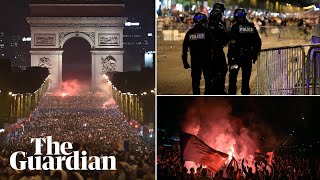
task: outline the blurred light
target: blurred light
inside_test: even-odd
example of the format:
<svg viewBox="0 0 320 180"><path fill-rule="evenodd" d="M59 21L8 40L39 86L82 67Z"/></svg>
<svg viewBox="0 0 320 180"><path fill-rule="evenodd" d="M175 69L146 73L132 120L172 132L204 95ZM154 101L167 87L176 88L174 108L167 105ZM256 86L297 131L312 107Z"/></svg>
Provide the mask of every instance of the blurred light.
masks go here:
<svg viewBox="0 0 320 180"><path fill-rule="evenodd" d="M144 56L145 66L146 67L153 68L153 60L154 54L151 54L146 52Z"/></svg>
<svg viewBox="0 0 320 180"><path fill-rule="evenodd" d="M138 22L125 22L125 26L139 26L141 24Z"/></svg>
<svg viewBox="0 0 320 180"><path fill-rule="evenodd" d="M150 37L154 36L153 35L153 33L148 33L147 35Z"/></svg>
<svg viewBox="0 0 320 180"><path fill-rule="evenodd" d="M30 42L31 41L31 37L23 37L22 40L24 42Z"/></svg>
<svg viewBox="0 0 320 180"><path fill-rule="evenodd" d="M176 11L183 11L183 5L179 3L177 3L176 6ZM180 17L181 17L181 16L180 15Z"/></svg>
<svg viewBox="0 0 320 180"><path fill-rule="evenodd" d="M4 129L0 129L0 133L3 133L5 130Z"/></svg>
<svg viewBox="0 0 320 180"><path fill-rule="evenodd" d="M12 95L12 92L10 92L7 94Z"/></svg>
<svg viewBox="0 0 320 180"><path fill-rule="evenodd" d="M309 5L311 6L303 7L304 11L305 10L317 7L314 5Z"/></svg>
<svg viewBox="0 0 320 180"><path fill-rule="evenodd" d="M196 5L193 5L192 7L192 11L194 11L196 9Z"/></svg>

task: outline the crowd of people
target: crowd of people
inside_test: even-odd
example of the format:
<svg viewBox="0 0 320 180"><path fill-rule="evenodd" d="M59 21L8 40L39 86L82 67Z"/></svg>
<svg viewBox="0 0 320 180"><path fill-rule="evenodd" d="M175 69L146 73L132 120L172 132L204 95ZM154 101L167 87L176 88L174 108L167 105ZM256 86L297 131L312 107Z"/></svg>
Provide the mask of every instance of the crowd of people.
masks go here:
<svg viewBox="0 0 320 180"><path fill-rule="evenodd" d="M180 154L179 146L163 146L158 146L157 163L157 169L158 177L161 179L202 180L202 179L209 180L211 179L216 180L230 179L234 180L243 179L269 180L274 179L289 180L304 179L308 180L320 178L320 160L314 157L311 157L303 153L289 153L283 152L278 155L276 154L273 159L272 164L266 165L268 164L257 160L253 161L254 167L248 167L244 162L237 162L238 167L228 167L228 164L224 165L215 175L201 165L196 168L192 168L188 169L182 165L181 152ZM249 160L249 157L244 160Z"/></svg>
<svg viewBox="0 0 320 180"><path fill-rule="evenodd" d="M115 106L103 108L103 104L110 98L101 94L89 94L78 96L64 96L44 95L40 102L38 107L33 113L29 122L23 125L23 128L17 129L9 134L0 134L0 179L18 179L22 177L44 177L48 179L58 177L58 179L87 179L154 179L154 142L148 137L144 137L140 134L141 129L131 125L124 115ZM72 142L74 150L86 150L89 156L115 156L117 164L117 171L70 171L66 170L54 172L55 171L18 171L11 168L9 162L10 155L14 152L22 150L29 155L33 155L35 150L34 143L31 143L30 138L52 136L53 141L62 142Z"/></svg>
<svg viewBox="0 0 320 180"><path fill-rule="evenodd" d="M271 15L264 12L258 13L254 11L249 10L248 13L248 18L252 21L256 21L258 22L260 26L285 26L289 25L296 26L300 26L301 22L306 25L309 26L313 26L319 24L319 17L313 16L288 16L284 14L283 15L279 14L275 14ZM165 27L168 27L170 24L175 23L182 23L192 25L193 23L192 18L194 14L195 13L185 12L176 11L171 13L163 14L157 17L161 19L162 19ZM232 22L234 21L234 17L230 16L225 16L224 19L227 22Z"/></svg>
<svg viewBox="0 0 320 180"><path fill-rule="evenodd" d="M281 14L276 15L272 15L264 13L258 13L258 14L254 11L248 11L248 19L255 24L255 26L259 32L261 36L266 37L270 37L271 33L279 34L281 39L281 34L299 35L302 37L305 35L310 35L314 29L315 25L319 25L319 17L311 16L293 16L279 15ZM158 17L158 21L161 21L163 24L163 29L166 30L172 29L176 29L177 24L183 24L184 26L179 25L178 27L183 28L183 30L187 30L187 27L191 27L193 24L193 19L192 21L193 14L188 12L182 12L176 11L169 14L171 15L164 14ZM231 16L226 17L224 19L227 28L230 29L235 19ZM290 28L291 32L286 31L282 27ZM277 28L277 31L274 29Z"/></svg>

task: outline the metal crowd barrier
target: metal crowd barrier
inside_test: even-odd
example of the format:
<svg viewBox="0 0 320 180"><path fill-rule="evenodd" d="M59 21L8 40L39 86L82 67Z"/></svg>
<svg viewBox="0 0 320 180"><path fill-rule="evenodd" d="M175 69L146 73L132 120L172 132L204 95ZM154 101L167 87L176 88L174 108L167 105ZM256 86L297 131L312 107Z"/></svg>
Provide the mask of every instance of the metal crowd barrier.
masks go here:
<svg viewBox="0 0 320 180"><path fill-rule="evenodd" d="M319 90L320 78L320 73L319 69L320 65L319 51L315 49L320 48L320 44L310 44L308 45L290 46L277 48L273 48L265 49L261 51L257 62L257 89L256 94L261 95L297 95L320 94Z"/></svg>
<svg viewBox="0 0 320 180"><path fill-rule="evenodd" d="M170 49L173 49L177 47L175 46L179 46L180 47L182 42L183 42L186 32L191 28L191 25L190 24L180 23L169 23L171 24L163 25L162 28L157 30L157 44L158 60L162 60L161 59L166 57L165 47L170 47Z"/></svg>
<svg viewBox="0 0 320 180"><path fill-rule="evenodd" d="M180 23L172 23L164 27L163 31L162 29L163 39L165 41L183 41L186 33L191 27L191 25L190 24Z"/></svg>
<svg viewBox="0 0 320 180"><path fill-rule="evenodd" d="M289 25L287 26L260 26L259 28L259 32L262 37L268 37L282 39L302 39L308 41L310 41L311 37L314 33L315 30L316 32L316 26L311 29L304 27L299 27L295 25Z"/></svg>

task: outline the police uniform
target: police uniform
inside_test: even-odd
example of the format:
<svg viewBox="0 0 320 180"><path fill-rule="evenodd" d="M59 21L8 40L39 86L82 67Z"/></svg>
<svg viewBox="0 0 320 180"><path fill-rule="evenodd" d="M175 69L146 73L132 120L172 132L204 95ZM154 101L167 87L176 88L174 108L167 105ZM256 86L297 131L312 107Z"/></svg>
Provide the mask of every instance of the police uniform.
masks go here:
<svg viewBox="0 0 320 180"><path fill-rule="evenodd" d="M213 48L211 57L212 59L212 66L211 70L213 73L213 88L211 94L219 94L221 95L226 94L225 89L225 78L228 68L227 70L227 65L224 51L223 50L224 46L228 45L229 39L229 33L226 28L225 24L222 20L223 15L221 11L217 9L215 9L211 11L209 19L209 29L212 34L215 38L213 43L215 46L212 45Z"/></svg>
<svg viewBox="0 0 320 180"><path fill-rule="evenodd" d="M205 94L209 94L207 89L210 83L212 83L212 79L210 77L207 66L210 59L210 46L211 42L210 41L211 37L208 30L204 25L200 23L196 23L195 26L186 33L183 44L182 59L185 69L189 69L189 65L187 61L187 57L188 49L190 49L191 61L191 70L192 84L193 94L200 95L200 86L201 74L204 73L205 85Z"/></svg>
<svg viewBox="0 0 320 180"><path fill-rule="evenodd" d="M230 33L230 40L228 52L228 56L229 70L230 71L229 78L229 88L228 93L232 95L236 95L237 87L236 85L237 81L237 77L240 67L242 70L242 84L241 93L244 95L250 95L250 90L249 83L252 69L252 65L257 59L259 52L261 49L261 40L256 28L253 23L249 22L246 18L246 13L241 9L245 14L241 14L244 16L242 20L235 20L237 21L232 27ZM237 17L236 13L237 9L234 16Z"/></svg>

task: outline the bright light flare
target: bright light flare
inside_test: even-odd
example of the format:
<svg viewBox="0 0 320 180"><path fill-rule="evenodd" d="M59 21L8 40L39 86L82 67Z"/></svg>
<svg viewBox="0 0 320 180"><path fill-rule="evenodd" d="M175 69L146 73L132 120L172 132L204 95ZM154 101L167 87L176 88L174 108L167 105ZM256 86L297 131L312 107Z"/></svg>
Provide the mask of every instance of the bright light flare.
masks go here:
<svg viewBox="0 0 320 180"><path fill-rule="evenodd" d="M103 74L103 77L108 80L110 78L105 74Z"/></svg>
<svg viewBox="0 0 320 180"><path fill-rule="evenodd" d="M65 97L68 96L68 93L64 92L62 94L61 92L61 97Z"/></svg>
<svg viewBox="0 0 320 180"><path fill-rule="evenodd" d="M234 150L233 145L230 147L230 151L228 153L229 156L228 159L230 162L233 156L234 152Z"/></svg>

